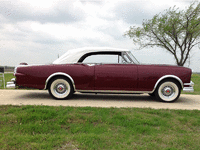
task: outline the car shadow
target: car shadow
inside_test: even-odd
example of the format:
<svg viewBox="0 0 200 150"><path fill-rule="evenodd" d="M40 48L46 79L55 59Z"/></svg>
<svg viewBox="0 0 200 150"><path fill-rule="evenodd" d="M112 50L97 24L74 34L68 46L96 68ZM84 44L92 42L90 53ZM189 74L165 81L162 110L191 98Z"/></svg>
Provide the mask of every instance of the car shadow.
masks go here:
<svg viewBox="0 0 200 150"><path fill-rule="evenodd" d="M142 94L141 95L137 94L97 94L89 93L91 94L81 93L75 93L71 99L76 100L96 100L103 101L101 100L106 101L156 101L155 98L145 94L146 95Z"/></svg>
<svg viewBox="0 0 200 150"><path fill-rule="evenodd" d="M87 100L110 101L124 101L143 102L156 102L166 104L191 104L191 100L185 97L180 96L178 100L174 102L170 103L162 102L158 100L157 100L155 96L151 96L148 94L103 94L85 93L75 93L72 98L69 99L72 100Z"/></svg>
<svg viewBox="0 0 200 150"><path fill-rule="evenodd" d="M136 94L103 94L85 93L75 93L69 100L68 98L69 102L71 100L80 101L78 100L83 100L90 101L88 100L103 101L155 101L157 102L156 98L148 95L149 94L140 94L142 95ZM30 100L28 99L34 100L38 99L45 100L55 100L50 96L48 92L28 92L24 94L22 94L16 97L18 99L25 99Z"/></svg>
<svg viewBox="0 0 200 150"><path fill-rule="evenodd" d="M53 98L48 94L50 93L47 92L34 92L36 91L33 92L27 91L27 93L16 96L16 99L39 99L46 100L44 99L49 100Z"/></svg>

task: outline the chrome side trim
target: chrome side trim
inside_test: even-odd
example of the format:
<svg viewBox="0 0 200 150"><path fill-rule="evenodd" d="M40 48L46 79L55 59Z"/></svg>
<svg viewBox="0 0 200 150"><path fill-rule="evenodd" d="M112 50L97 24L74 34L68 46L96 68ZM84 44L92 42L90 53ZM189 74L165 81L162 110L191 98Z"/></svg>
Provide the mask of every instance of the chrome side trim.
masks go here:
<svg viewBox="0 0 200 150"><path fill-rule="evenodd" d="M173 78L177 80L178 80L181 85L182 89L184 87L183 84L182 80L178 77L174 75L164 75L166 76L162 76L156 83L154 87L153 92L154 92L159 83L164 79L169 78Z"/></svg>
<svg viewBox="0 0 200 150"><path fill-rule="evenodd" d="M60 75L68 77L72 83L74 89L76 92L75 85L73 78L69 75L65 73L61 72L56 72L58 73L51 74L47 79L45 83L44 91L46 88L47 90L47 85L49 81L52 77Z"/></svg>
<svg viewBox="0 0 200 150"><path fill-rule="evenodd" d="M91 93L112 93L127 94L135 94L133 93L137 94L138 92L138 94L142 93L140 94L145 93L151 93L154 91L130 91L116 90L75 90L78 92L83 92L88 93L86 92Z"/></svg>

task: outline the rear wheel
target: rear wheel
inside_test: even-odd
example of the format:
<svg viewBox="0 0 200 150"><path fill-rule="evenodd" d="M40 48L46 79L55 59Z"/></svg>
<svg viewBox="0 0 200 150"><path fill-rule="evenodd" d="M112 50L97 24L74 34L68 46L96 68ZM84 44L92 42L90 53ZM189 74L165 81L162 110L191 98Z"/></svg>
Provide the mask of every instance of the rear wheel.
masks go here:
<svg viewBox="0 0 200 150"><path fill-rule="evenodd" d="M52 97L56 99L61 100L70 98L73 94L74 92L72 91L74 91L71 83L68 79L61 77L60 77L53 79L50 83L48 89L49 92Z"/></svg>
<svg viewBox="0 0 200 150"><path fill-rule="evenodd" d="M181 90L179 82L178 84L177 81L173 80L166 80L164 81L163 81L159 84L157 88L156 87L155 95L157 99L163 102L173 102L177 100L179 98Z"/></svg>

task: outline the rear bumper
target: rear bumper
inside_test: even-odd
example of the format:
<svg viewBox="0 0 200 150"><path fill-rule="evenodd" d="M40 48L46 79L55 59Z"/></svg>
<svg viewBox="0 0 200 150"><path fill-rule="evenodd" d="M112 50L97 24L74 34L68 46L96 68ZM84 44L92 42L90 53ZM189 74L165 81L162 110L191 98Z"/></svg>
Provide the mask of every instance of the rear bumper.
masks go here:
<svg viewBox="0 0 200 150"><path fill-rule="evenodd" d="M10 82L7 82L6 88L16 88L16 85L15 78L12 78Z"/></svg>
<svg viewBox="0 0 200 150"><path fill-rule="evenodd" d="M194 92L193 85L194 87L194 83L192 81L189 83L184 83L184 86L183 91L186 92ZM186 87L185 88L185 86L186 86Z"/></svg>

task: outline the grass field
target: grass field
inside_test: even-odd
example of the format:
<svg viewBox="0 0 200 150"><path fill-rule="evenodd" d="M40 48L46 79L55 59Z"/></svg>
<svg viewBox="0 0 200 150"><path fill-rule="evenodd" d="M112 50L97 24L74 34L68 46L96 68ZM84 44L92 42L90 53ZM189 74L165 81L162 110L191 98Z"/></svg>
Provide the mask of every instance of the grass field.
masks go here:
<svg viewBox="0 0 200 150"><path fill-rule="evenodd" d="M193 149L200 150L200 111L194 110L191 111L187 110L158 110L150 109L128 108L97 108L85 107L81 108L71 107L31 106L0 106L0 149L4 150L17 149L75 149L77 148L83 150L95 149L99 150L104 149L148 149L152 150L159 149L163 149L167 150L172 149Z"/></svg>
<svg viewBox="0 0 200 150"><path fill-rule="evenodd" d="M193 73L191 81L192 80L195 84L194 88L194 92L192 93L181 92L184 94L191 94L200 95L200 74L194 74ZM6 82L10 81L13 77L14 78L13 74L9 73L10 74L5 74L5 78ZM0 86L0 89L4 88L3 87L3 86L4 85Z"/></svg>

